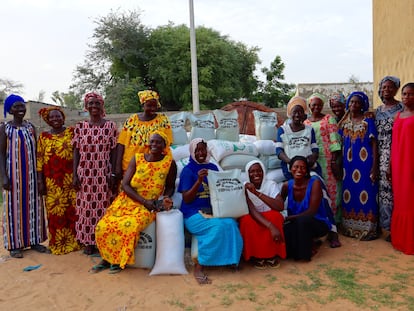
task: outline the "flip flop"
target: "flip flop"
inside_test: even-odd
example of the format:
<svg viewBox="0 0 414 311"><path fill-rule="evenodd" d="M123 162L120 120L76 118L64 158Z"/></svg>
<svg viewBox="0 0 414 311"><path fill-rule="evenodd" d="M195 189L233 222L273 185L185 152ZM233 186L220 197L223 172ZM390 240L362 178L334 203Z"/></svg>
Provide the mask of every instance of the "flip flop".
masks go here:
<svg viewBox="0 0 414 311"><path fill-rule="evenodd" d="M32 245L31 248L31 249L41 253L43 253L47 252L47 247L44 246L40 244L34 244L36 245Z"/></svg>
<svg viewBox="0 0 414 311"><path fill-rule="evenodd" d="M212 282L207 276L207 275L203 274L205 275L195 276L195 278L199 285L204 285L213 283Z"/></svg>
<svg viewBox="0 0 414 311"><path fill-rule="evenodd" d="M89 271L89 273L94 274L95 274L107 269L110 269L111 265L108 263L102 263L102 262L92 267Z"/></svg>
<svg viewBox="0 0 414 311"><path fill-rule="evenodd" d="M18 249L14 249L16 250L11 250L10 252L10 256L14 258L23 258L23 254L22 250Z"/></svg>
<svg viewBox="0 0 414 311"><path fill-rule="evenodd" d="M266 265L269 267L273 269L278 269L280 266L280 262L277 258L273 258L271 259L266 259Z"/></svg>
<svg viewBox="0 0 414 311"><path fill-rule="evenodd" d="M112 274L116 274L122 271L122 270L118 264L111 264L109 270L109 272L107 273Z"/></svg>
<svg viewBox="0 0 414 311"><path fill-rule="evenodd" d="M337 248L342 246L341 242L338 240L331 240L329 243L331 248Z"/></svg>

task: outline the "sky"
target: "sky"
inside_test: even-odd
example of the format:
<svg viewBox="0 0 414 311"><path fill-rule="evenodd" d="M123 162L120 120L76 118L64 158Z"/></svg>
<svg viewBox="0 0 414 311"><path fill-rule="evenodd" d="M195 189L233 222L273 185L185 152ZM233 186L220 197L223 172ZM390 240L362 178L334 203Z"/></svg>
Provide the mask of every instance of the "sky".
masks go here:
<svg viewBox="0 0 414 311"><path fill-rule="evenodd" d="M257 69L268 67L278 54L285 65L285 81L289 83L324 83L347 82L350 77L355 77L361 82L373 81L372 46L372 0L366 0L229 0L193 0L195 26L204 26L215 30L232 40L241 42L250 47L260 47L258 55L261 61ZM96 26L95 21L100 17L107 16L111 11L127 12L131 10L139 10L142 24L153 29L172 22L176 25L190 25L189 0L12 0L1 0L0 5L0 79L7 79L22 83L24 87L21 95L27 100L38 100L40 90L45 92L45 102L52 103L50 96L54 91L67 92L71 84L76 66L83 63L89 44L93 43L92 36Z"/></svg>

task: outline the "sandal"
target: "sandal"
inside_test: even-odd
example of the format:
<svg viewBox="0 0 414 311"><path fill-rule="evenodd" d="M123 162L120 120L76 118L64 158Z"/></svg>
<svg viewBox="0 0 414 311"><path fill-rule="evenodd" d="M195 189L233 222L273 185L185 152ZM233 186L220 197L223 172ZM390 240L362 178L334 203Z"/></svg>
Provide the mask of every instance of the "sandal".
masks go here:
<svg viewBox="0 0 414 311"><path fill-rule="evenodd" d="M119 264L111 264L109 270L109 272L107 273L112 274L116 274L122 271L122 269L121 269Z"/></svg>
<svg viewBox="0 0 414 311"><path fill-rule="evenodd" d="M280 267L280 263L278 259L275 256L274 258L268 259L266 259L266 262L267 266L268 266L273 269L278 269Z"/></svg>
<svg viewBox="0 0 414 311"><path fill-rule="evenodd" d="M331 248L337 248L342 246L341 242L338 240L333 240L329 241L329 244Z"/></svg>
<svg viewBox="0 0 414 311"><path fill-rule="evenodd" d="M47 251L47 247L44 246L40 244L34 244L36 245L32 245L31 248L31 249L41 253L45 253Z"/></svg>
<svg viewBox="0 0 414 311"><path fill-rule="evenodd" d="M263 259L257 259L254 264L254 268L261 270L266 269L267 266L265 260Z"/></svg>
<svg viewBox="0 0 414 311"><path fill-rule="evenodd" d="M10 256L13 258L23 258L23 254L22 250L18 249L15 249L10 251Z"/></svg>
<svg viewBox="0 0 414 311"><path fill-rule="evenodd" d="M208 275L202 274L204 275L196 276L195 277L195 278L197 281L199 285L203 285L210 284L213 282L206 276Z"/></svg>
<svg viewBox="0 0 414 311"><path fill-rule="evenodd" d="M95 245L87 245L83 251L84 254L89 256L94 254L95 252L96 254L96 249Z"/></svg>
<svg viewBox="0 0 414 311"><path fill-rule="evenodd" d="M106 261L104 260L103 259L100 263L92 267L89 271L89 272L93 274L98 273L109 268L110 268L111 265Z"/></svg>

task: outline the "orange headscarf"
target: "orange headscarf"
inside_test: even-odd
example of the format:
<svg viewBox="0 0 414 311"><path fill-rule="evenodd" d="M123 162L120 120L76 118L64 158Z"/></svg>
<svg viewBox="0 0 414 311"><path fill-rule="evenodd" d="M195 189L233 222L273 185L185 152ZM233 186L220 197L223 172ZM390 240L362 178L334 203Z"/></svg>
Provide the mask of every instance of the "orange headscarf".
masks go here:
<svg viewBox="0 0 414 311"><path fill-rule="evenodd" d="M65 116L64 112L60 107L56 106L53 107L43 108L41 108L38 112L39 116L49 125L51 125L49 121L49 114L50 112L55 110L60 112L61 113L63 118L63 122L65 122Z"/></svg>

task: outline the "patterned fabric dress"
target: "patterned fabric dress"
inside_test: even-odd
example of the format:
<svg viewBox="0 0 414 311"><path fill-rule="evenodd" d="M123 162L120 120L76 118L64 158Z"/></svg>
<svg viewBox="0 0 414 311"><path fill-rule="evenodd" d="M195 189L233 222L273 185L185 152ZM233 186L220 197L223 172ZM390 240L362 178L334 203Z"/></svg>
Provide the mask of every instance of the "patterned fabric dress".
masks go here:
<svg viewBox="0 0 414 311"><path fill-rule="evenodd" d="M343 185L343 202L342 206L343 212L343 223L344 235L357 238L361 240L371 240L377 238L378 216L378 208L377 201L378 187L377 183L372 183L370 177L370 172L373 162L373 151L370 142L371 137L377 139L377 133L373 118L365 118L360 122L354 124L349 117L344 122L339 132L343 138L343 166L344 170Z"/></svg>
<svg viewBox="0 0 414 311"><path fill-rule="evenodd" d="M36 139L33 125L25 121L21 127L16 127L7 122L5 125L5 133L7 138L6 155L6 172L12 187L10 191L4 190L3 195L4 208L3 209L3 227L4 247L8 250L23 248L38 244L46 240L46 227L44 211L40 203L37 184L36 161Z"/></svg>
<svg viewBox="0 0 414 311"><path fill-rule="evenodd" d="M128 264L133 264L135 260L134 250L139 239L139 232L143 231L155 218L155 214L146 209L143 205L129 197L125 192L121 192L116 198L96 227L96 240L99 251L103 259L112 264L119 264L122 269ZM131 181L131 185L139 195L148 200L153 200L157 199L163 194L165 183L172 161L172 154L167 154L161 161L153 162L146 162L143 152L135 155L136 165L136 171Z"/></svg>
<svg viewBox="0 0 414 311"><path fill-rule="evenodd" d="M314 129L317 143L319 147L319 155L317 161L321 167L322 175L326 185L327 191L331 200L331 208L334 215L337 214L338 199L342 197L337 195L338 188L337 187L338 183L332 171L331 165L332 153L341 150L340 136L338 134L338 127L335 119L327 113L321 120L314 122L308 120L304 120L304 124L311 125Z"/></svg>
<svg viewBox="0 0 414 311"><path fill-rule="evenodd" d="M413 178L414 174L414 164L412 157L414 150L414 141L412 136L414 131L414 117L400 118L400 113L398 113L393 126L391 153L392 171L392 182L394 193L394 206L392 214L391 227L391 231L392 237L391 242L394 248L406 254L414 255L414 207L412 195L414 182Z"/></svg>
<svg viewBox="0 0 414 311"><path fill-rule="evenodd" d="M78 218L75 207L76 193L72 185L73 173L73 150L72 141L74 133L74 129L70 127L58 134L52 134L49 132L44 132L40 134L37 146L37 170L43 173L47 193L44 197L48 222L49 242L49 248L53 254L59 255L78 250L80 247L76 239L76 235L75 224Z"/></svg>
<svg viewBox="0 0 414 311"><path fill-rule="evenodd" d="M125 147L122 163L122 170L126 170L130 161L135 154L145 152L146 145L149 145L149 135L156 130L164 132L167 136L169 141L172 142L173 138L172 129L168 117L162 113L158 113L156 117L149 121L141 121L137 113L132 115L125 121L117 142Z"/></svg>
<svg viewBox="0 0 414 311"><path fill-rule="evenodd" d="M112 193L109 187L109 180L112 169L110 159L110 151L116 147L117 133L117 128L114 122L106 120L103 126L90 125L89 121L83 121L77 124L75 128L73 143L74 147L79 149L80 157L77 173L81 184L81 188L76 195L76 207L79 218L76 224L77 240L86 245L95 245L95 226L102 217L110 203L112 197Z"/></svg>
<svg viewBox="0 0 414 311"><path fill-rule="evenodd" d="M389 165L391 150L392 129L396 113L403 109L403 105L400 103L394 106L389 109L385 109L383 104L376 111L375 123L377 128L378 136L379 167L379 203L380 225L386 230L390 230L391 217L393 206L393 194L391 185L387 178L387 173Z"/></svg>

